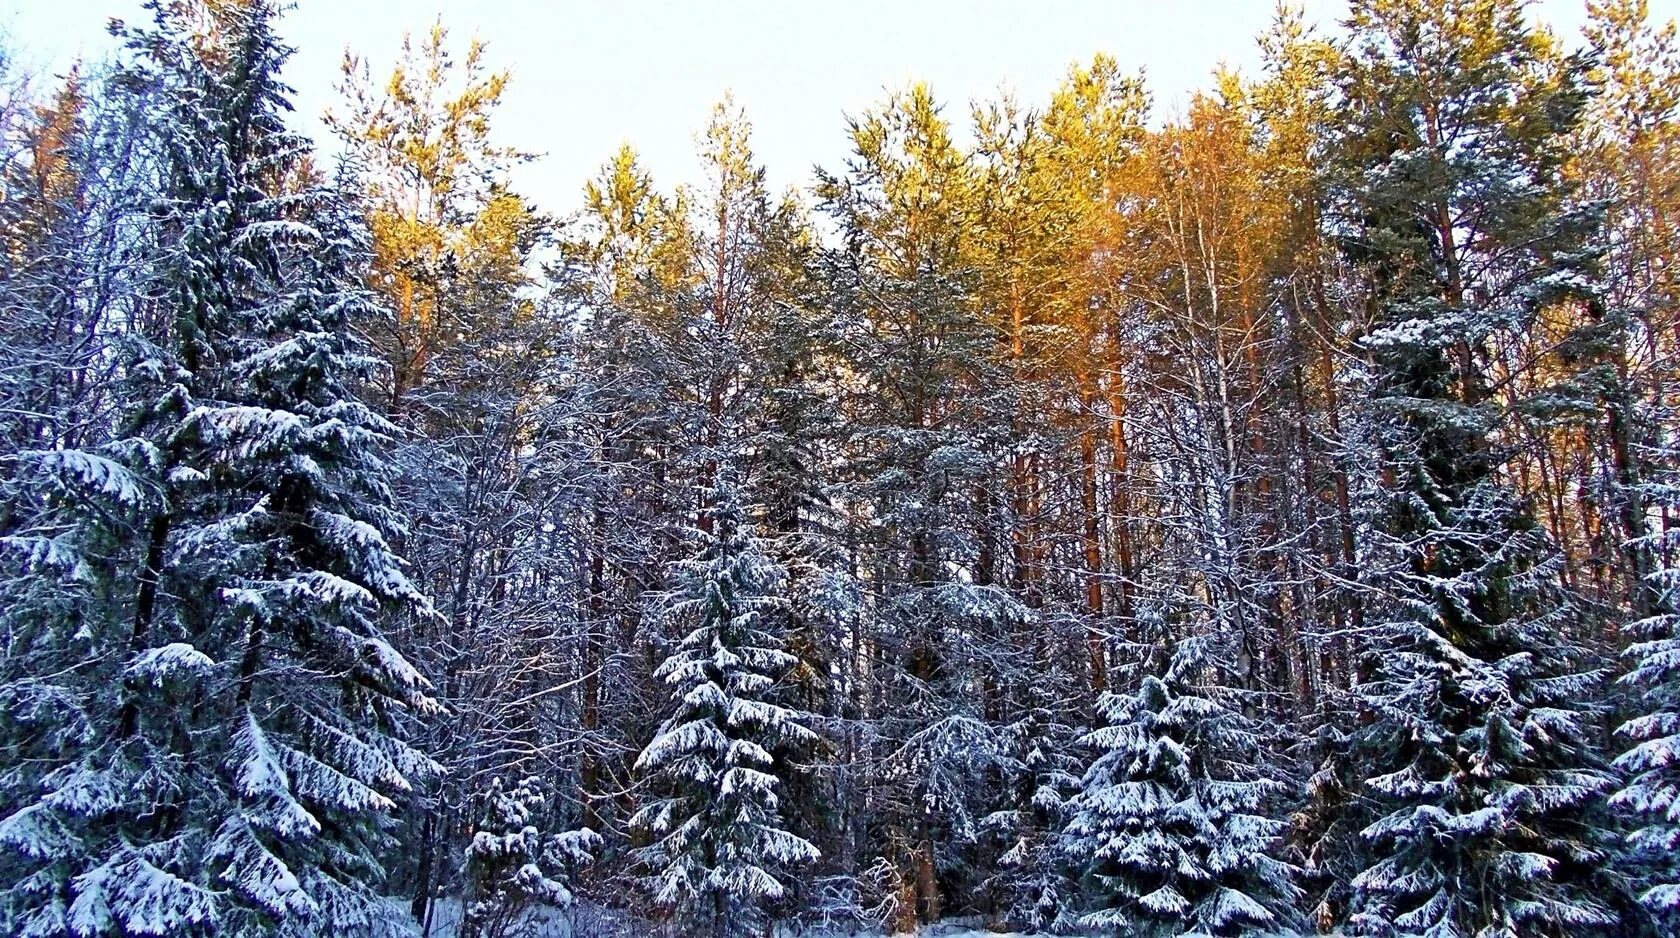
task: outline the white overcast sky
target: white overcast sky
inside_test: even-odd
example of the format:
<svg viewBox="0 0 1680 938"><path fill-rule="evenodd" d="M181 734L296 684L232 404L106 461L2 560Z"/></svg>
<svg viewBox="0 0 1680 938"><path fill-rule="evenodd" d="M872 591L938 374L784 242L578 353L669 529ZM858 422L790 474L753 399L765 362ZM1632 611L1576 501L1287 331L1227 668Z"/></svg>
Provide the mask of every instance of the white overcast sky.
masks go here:
<svg viewBox="0 0 1680 938"><path fill-rule="evenodd" d="M1254 38L1272 20L1274 0L966 0L842 0L833 3L790 0L298 0L280 28L298 49L285 74L295 89L300 129L320 135L319 115L331 104L344 48L369 56L377 74L389 68L404 30L422 31L439 15L459 44L475 33L486 42L489 64L514 74L495 128L501 142L542 154L540 161L518 169L517 187L547 210L564 213L577 205L581 187L621 142L632 142L662 188L694 179L694 135L723 91L732 90L754 124L755 147L775 187L807 184L814 164L838 168L848 152L843 115L859 113L911 79L927 80L953 120L966 122L968 102L1007 87L1028 105L1043 101L1072 62L1106 50L1128 70L1144 69L1159 111L1174 112L1220 62L1252 71L1258 57ZM112 47L103 25L111 16L137 17L139 0L0 0L0 26L26 62L57 70L78 56L101 57ZM1585 0L1537 0L1532 9L1572 41L1584 19ZM1345 14L1345 0L1307 0L1308 17L1330 29ZM1649 0L1653 20L1680 17L1680 0Z"/></svg>

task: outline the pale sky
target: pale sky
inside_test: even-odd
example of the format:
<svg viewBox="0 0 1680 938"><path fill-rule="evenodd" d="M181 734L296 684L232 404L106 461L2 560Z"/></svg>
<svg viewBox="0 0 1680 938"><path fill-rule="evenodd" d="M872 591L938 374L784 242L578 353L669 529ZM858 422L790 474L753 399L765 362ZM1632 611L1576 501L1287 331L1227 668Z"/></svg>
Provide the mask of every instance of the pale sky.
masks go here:
<svg viewBox="0 0 1680 938"><path fill-rule="evenodd" d="M848 152L843 115L859 113L913 79L927 80L955 123L966 123L969 102L1009 88L1028 106L1043 103L1071 64L1106 50L1128 70L1144 69L1159 112L1174 113L1220 62L1252 72L1259 58L1254 38L1271 22L1274 0L927 0L728 0L594 0L298 0L280 30L298 50L285 75L296 89L298 128L324 138L319 116L333 101L344 48L369 56L376 76L388 74L404 30L421 32L439 15L460 49L473 33L486 42L488 64L514 73L494 128L501 143L543 154L537 162L516 169L515 186L546 210L563 213L577 207L581 188L622 141L636 146L661 189L695 180L694 139L717 98L730 89L754 125L755 148L774 188L808 184L814 164L838 169ZM59 70L78 55L98 58L112 47L103 25L110 16L139 17L139 0L0 0L0 26L26 62ZM1586 0L1538 0L1532 8L1567 38L1578 37ZM1345 0L1306 0L1308 18L1329 29L1345 14ZM1653 20L1680 17L1680 0L1649 0Z"/></svg>

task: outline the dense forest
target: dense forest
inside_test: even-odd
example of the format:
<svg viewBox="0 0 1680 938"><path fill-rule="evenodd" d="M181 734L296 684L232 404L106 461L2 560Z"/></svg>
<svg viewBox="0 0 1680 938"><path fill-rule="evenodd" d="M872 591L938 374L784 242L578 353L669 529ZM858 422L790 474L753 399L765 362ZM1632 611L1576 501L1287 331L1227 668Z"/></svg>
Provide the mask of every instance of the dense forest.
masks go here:
<svg viewBox="0 0 1680 938"><path fill-rule="evenodd" d="M1343 22L1316 24L1280 6L1254 75L1221 71L1177 113L1163 113L1140 76L1104 54L1072 67L1049 101L982 100L960 114L916 84L845 120L853 155L785 195L769 192L744 114L726 96L698 138L703 178L675 187L651 179L629 146L610 155L569 216L531 205L509 182L525 154L498 141L495 51L432 26L383 65L348 54L325 142L294 130L278 0L150 0L146 22L111 24L121 51L56 77L0 66L0 933L22 936L747 935L908 931L937 922L1061 935L1633 936L1680 930L1680 122L1680 40L1637 0L1591 0L1584 35L1555 35L1518 0L1354 0Z"/></svg>

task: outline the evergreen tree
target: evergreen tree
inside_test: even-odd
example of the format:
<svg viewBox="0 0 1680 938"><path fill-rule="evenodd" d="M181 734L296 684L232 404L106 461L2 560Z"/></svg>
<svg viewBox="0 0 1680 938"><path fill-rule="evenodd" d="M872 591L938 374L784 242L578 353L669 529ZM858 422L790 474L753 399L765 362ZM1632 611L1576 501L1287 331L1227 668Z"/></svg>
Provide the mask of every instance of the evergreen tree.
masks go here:
<svg viewBox="0 0 1680 938"><path fill-rule="evenodd" d="M1079 891L1078 874L1060 835L1071 820L1070 812L1080 786L1081 756L1077 742L1087 729L1068 724L1061 715L1080 674L1043 674L1024 691L1030 702L1023 716L1010 728L1015 766L1003 806L983 821L989 833L1003 837L993 878L1001 894L999 901L1008 922L1029 930L1052 931L1070 925L1078 910Z"/></svg>
<svg viewBox="0 0 1680 938"><path fill-rule="evenodd" d="M995 526L1007 452L1012 379L1001 354L1008 342L997 311L978 305L979 274L974 245L981 193L977 174L928 88L918 83L851 123L854 154L843 176L821 175L817 192L841 231L843 246L825 258L836 327L848 350L844 404L848 425L838 489L853 522L849 535L866 542L880 587L868 640L885 658L871 676L872 721L871 796L879 806L870 819L877 848L900 872L914 900L900 905L899 928L942 919L946 884L965 896L974 893L976 822L992 812L1009 763L1010 742L996 718L1006 680L1030 649L1012 640L1032 615L1010 588Z"/></svg>
<svg viewBox="0 0 1680 938"><path fill-rule="evenodd" d="M120 401L103 372L116 356L112 321L127 311L134 284L122 274L132 258L110 246L119 242L120 216L146 193L149 149L134 100L104 74L91 77L73 72L51 102L28 108L26 99L9 100L29 115L0 129L7 197L0 212L0 350L0 618L0 766L0 931L13 934L64 935L72 879L90 865L88 845L79 835L76 810L89 808L86 786L67 785L79 765L108 746L114 694L123 679L124 609L131 592L125 579L142 517L158 507L160 490L144 472L130 471L137 449L110 433ZM7 93L18 93L10 61L0 56Z"/></svg>
<svg viewBox="0 0 1680 938"><path fill-rule="evenodd" d="M1084 867L1090 910L1079 919L1082 926L1109 934L1231 936L1288 926L1294 917L1291 907L1299 892L1292 882L1293 868L1273 856L1284 824L1268 815L1285 786L1276 780L1258 728L1227 689L1205 683L1212 666L1208 640L1198 638L1180 642L1163 674L1146 676L1135 694L1106 694L1102 705L1104 724L1085 738L1100 753L1085 773L1080 790L1069 806L1068 847Z"/></svg>
<svg viewBox="0 0 1680 938"><path fill-rule="evenodd" d="M591 863L602 839L588 828L556 833L542 829L550 819L549 798L539 780L529 776L508 787L497 778L484 799L483 814L475 827L466 852L466 905L462 933L465 938L503 938L516 934L544 909L567 910L574 901L569 884L575 871Z"/></svg>
<svg viewBox="0 0 1680 938"><path fill-rule="evenodd" d="M401 712L426 709L425 682L381 636L384 617L399 606L427 611L386 539L396 522L381 455L391 429L356 398L366 360L346 321L366 299L357 277L367 259L365 238L346 194L308 179L304 141L284 129L285 89L277 77L288 50L274 37L269 3L206 6L151 4L155 25L124 32L132 59L122 80L154 107L161 180L144 252L158 328L130 368L132 401L127 471L163 495L147 500L136 530L138 568L123 572L137 587L122 617L127 635L101 626L91 660L117 662L121 671L81 690L91 704L83 752L44 778L37 796L5 819L5 841L46 865L39 872L27 930L37 934L124 935L398 933L376 892L385 844L383 812L431 762L401 742Z"/></svg>
<svg viewBox="0 0 1680 938"><path fill-rule="evenodd" d="M459 50L441 21L417 36L404 35L400 57L388 72L373 72L366 59L347 55L342 69L341 102L325 119L352 159L374 251L365 282L378 301L352 322L385 364L375 375L384 411L404 431L392 460L398 472L391 482L411 528L404 550L417 584L437 599L439 616L400 619L397 637L416 668L436 685L443 714L427 722L422 742L444 771L411 798L398 835L408 847L392 866L392 882L411 891L412 914L426 927L434 916L432 901L468 885L456 878L470 825L490 779L531 774L553 779L570 772L572 727L556 696L539 693L571 677L564 654L570 630L556 626L549 611L571 602L569 586L578 580L563 524L534 523L536 517L559 520L574 507L569 461L554 429L568 417L562 383L571 363L564 351L568 324L539 296L532 257L551 234L550 223L511 188L508 172L523 156L497 143L498 116L509 73L487 70L487 46L474 38Z"/></svg>
<svg viewBox="0 0 1680 938"><path fill-rule="evenodd" d="M1642 903L1671 925L1680 921L1680 798L1680 567L1666 563L1650 573L1654 613L1629 625L1635 640L1624 653L1634 666L1621 680L1633 691L1633 716L1618 729L1633 744L1616 759L1616 766L1628 775L1626 782L1611 798L1611 803L1630 813L1634 828L1628 842L1648 884L1639 897ZM1652 542L1642 547L1656 557L1675 557L1677 535L1671 531L1649 535ZM1659 478L1648 485L1659 504L1672 505L1680 500L1680 484Z"/></svg>
<svg viewBox="0 0 1680 938"><path fill-rule="evenodd" d="M656 673L677 693L676 708L638 758L637 769L648 774L658 795L639 810L634 822L653 838L639 858L650 871L653 897L689 928L718 936L755 934L761 929L766 904L784 896L788 872L819 857L811 843L787 831L778 789L788 769L772 755L792 742L814 742L808 716L779 703L780 682L797 661L770 627L769 613L780 605L785 574L768 558L745 517L732 473L725 465L709 498L711 525L695 558L679 564L665 616L688 630Z"/></svg>
<svg viewBox="0 0 1680 938"><path fill-rule="evenodd" d="M679 549L668 513L692 509L692 490L682 470L692 467L696 420L677 389L683 382L673 345L686 340L673 325L672 301L690 277L690 239L682 205L661 195L631 149L625 145L585 188L584 234L565 243L562 294L578 308L574 350L576 417L572 422L581 456L577 482L583 503L577 520L584 543L585 590L580 617L580 774L586 817L592 822L617 808L604 794L631 773L619 754L633 752L656 724L662 689L652 675L660 650L643 643L659 625L644 614L665 562ZM674 449L690 449L673 459Z"/></svg>
<svg viewBox="0 0 1680 938"><path fill-rule="evenodd" d="M1672 20L1665 27L1649 21L1645 0L1605 0L1590 5L1587 36L1602 55L1595 76L1601 83L1575 166L1588 196L1607 205L1606 281L1597 338L1606 349L1596 360L1605 391L1612 493L1620 513L1623 564L1619 573L1627 579L1626 630L1632 641L1623 652L1631 667L1621 682L1629 692L1619 733L1630 745L1615 761L1627 778L1610 802L1627 814L1631 830L1628 842L1644 905L1671 927L1680 927L1680 678L1680 571L1676 566L1677 531L1672 522L1680 502L1680 440L1676 440L1674 267L1663 259L1673 243L1673 205L1680 192L1672 181L1680 165L1680 37Z"/></svg>
<svg viewBox="0 0 1680 938"><path fill-rule="evenodd" d="M1365 0L1354 5L1352 52L1344 68L1347 132L1339 143L1351 169L1341 197L1349 255L1364 278L1372 322L1363 342L1369 364L1371 430L1382 448L1386 481L1374 504L1367 581L1386 600L1372 628L1357 695L1369 718L1360 741L1366 790L1380 816L1363 830L1368 860L1354 881L1357 928L1380 934L1575 934L1615 923L1614 892L1595 872L1606 862L1605 839L1591 815L1612 781L1595 746L1597 675L1578 637L1578 611L1559 583L1560 556L1501 474L1512 455L1499 438L1509 416L1490 386L1490 347L1578 285L1592 221L1569 211L1556 177L1566 138L1582 110L1581 60L1561 57L1526 21L1522 4L1511 0Z"/></svg>

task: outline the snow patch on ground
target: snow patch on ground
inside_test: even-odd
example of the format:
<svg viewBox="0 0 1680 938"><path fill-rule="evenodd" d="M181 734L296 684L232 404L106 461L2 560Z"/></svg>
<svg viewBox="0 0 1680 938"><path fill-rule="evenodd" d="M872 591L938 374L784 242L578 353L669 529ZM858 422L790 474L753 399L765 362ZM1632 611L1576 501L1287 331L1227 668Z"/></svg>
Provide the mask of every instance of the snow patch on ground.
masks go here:
<svg viewBox="0 0 1680 938"><path fill-rule="evenodd" d="M668 934L645 922L637 922L618 911L586 902L581 902L567 911L546 907L535 909L517 934L517 938L646 938ZM862 931L816 930L777 928L776 938L1055 938L1047 935L1029 936L1024 933L986 930L969 921L942 924L920 929L913 933L895 933L872 930ZM463 910L460 900L446 897L434 904L430 929L424 933L425 938L458 938ZM1268 938L1297 938L1285 933ZM407 915L406 904L401 907L401 914Z"/></svg>
<svg viewBox="0 0 1680 938"><path fill-rule="evenodd" d="M580 902L568 911L545 906L532 909L520 924L513 938L624 938L654 934L620 913L588 902ZM427 938L459 938L465 908L458 898L441 898L433 904L429 922L424 929L417 925L414 932ZM410 915L404 903L398 909L405 918Z"/></svg>

